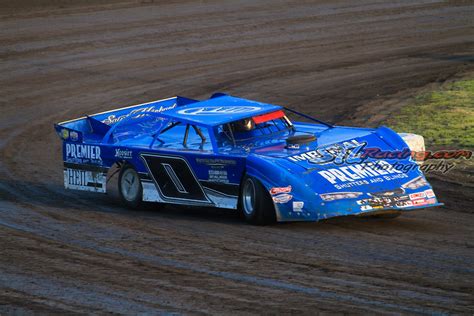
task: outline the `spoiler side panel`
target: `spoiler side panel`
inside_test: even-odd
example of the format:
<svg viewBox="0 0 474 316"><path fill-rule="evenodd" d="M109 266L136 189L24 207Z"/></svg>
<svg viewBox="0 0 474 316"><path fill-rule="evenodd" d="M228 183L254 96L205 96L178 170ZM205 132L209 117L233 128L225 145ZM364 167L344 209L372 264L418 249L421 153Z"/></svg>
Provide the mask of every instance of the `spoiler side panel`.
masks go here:
<svg viewBox="0 0 474 316"><path fill-rule="evenodd" d="M94 126L91 126L97 122L90 122L89 118L107 125L111 127L118 122L122 120L130 114L136 114L149 112L160 113L177 107L196 102L199 101L183 97L178 96L169 98L145 103L116 109L98 113L62 122L55 124L55 128L61 138L65 140L69 140L69 137L65 137L67 133L61 129L79 132L82 134L87 134L94 133Z"/></svg>

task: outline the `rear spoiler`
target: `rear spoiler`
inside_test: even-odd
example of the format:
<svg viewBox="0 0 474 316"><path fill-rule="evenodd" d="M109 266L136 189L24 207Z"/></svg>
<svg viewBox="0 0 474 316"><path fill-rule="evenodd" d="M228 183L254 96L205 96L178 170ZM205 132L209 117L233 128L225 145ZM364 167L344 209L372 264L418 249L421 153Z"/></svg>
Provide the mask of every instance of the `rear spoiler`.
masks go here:
<svg viewBox="0 0 474 316"><path fill-rule="evenodd" d="M151 112L155 113L160 112L164 112L170 109L199 101L179 96L169 98L130 106L89 115L55 124L54 126L57 133L61 139L82 142L85 135L105 135L110 128L118 122L124 119L130 114L135 114Z"/></svg>

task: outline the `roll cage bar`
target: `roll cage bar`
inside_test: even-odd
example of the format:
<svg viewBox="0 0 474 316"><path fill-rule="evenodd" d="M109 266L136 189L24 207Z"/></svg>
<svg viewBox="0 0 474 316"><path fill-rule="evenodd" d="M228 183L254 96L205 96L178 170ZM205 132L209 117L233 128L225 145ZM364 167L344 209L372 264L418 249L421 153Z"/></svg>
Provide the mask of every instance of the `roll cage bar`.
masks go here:
<svg viewBox="0 0 474 316"><path fill-rule="evenodd" d="M298 115L308 119L314 121L318 123L327 126L328 128L332 128L335 126L333 125L328 123L317 119L313 117L299 112L288 108L286 107L284 107L284 109L290 112Z"/></svg>

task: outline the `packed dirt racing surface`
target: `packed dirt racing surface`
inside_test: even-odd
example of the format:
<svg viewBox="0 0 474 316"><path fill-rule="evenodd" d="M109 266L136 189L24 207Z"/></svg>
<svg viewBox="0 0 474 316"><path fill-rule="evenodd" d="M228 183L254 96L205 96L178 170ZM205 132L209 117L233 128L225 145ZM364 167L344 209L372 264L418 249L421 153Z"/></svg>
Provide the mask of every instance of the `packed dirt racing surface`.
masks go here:
<svg viewBox="0 0 474 316"><path fill-rule="evenodd" d="M474 186L465 183L462 177L446 180L442 176L430 180L443 206L412 212L391 220L346 217L315 223L291 223L262 226L249 226L233 211L151 205L135 212L120 205L116 196L64 190L61 142L52 128L55 122L124 106L179 95L203 100L216 91L297 109L332 123L375 127L416 92L474 71L474 4L470 1L284 1L129 1L4 1L0 12L0 314L23 313L99 313L256 314L336 312L361 313L474 314Z"/></svg>

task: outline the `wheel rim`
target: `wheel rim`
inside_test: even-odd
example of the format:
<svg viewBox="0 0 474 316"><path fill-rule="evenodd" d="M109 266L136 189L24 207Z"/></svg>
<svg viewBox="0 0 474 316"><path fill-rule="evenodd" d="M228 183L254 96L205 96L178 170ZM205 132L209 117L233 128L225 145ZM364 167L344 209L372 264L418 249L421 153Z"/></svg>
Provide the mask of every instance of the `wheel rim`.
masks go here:
<svg viewBox="0 0 474 316"><path fill-rule="evenodd" d="M124 198L128 201L134 201L137 197L139 190L139 181L138 176L136 173L133 169L127 169L122 176L121 181L121 191Z"/></svg>
<svg viewBox="0 0 474 316"><path fill-rule="evenodd" d="M251 179L247 179L244 185L243 192L243 206L244 212L248 215L254 214L253 213L255 209L255 202L256 198L255 197L255 187L254 183Z"/></svg>

